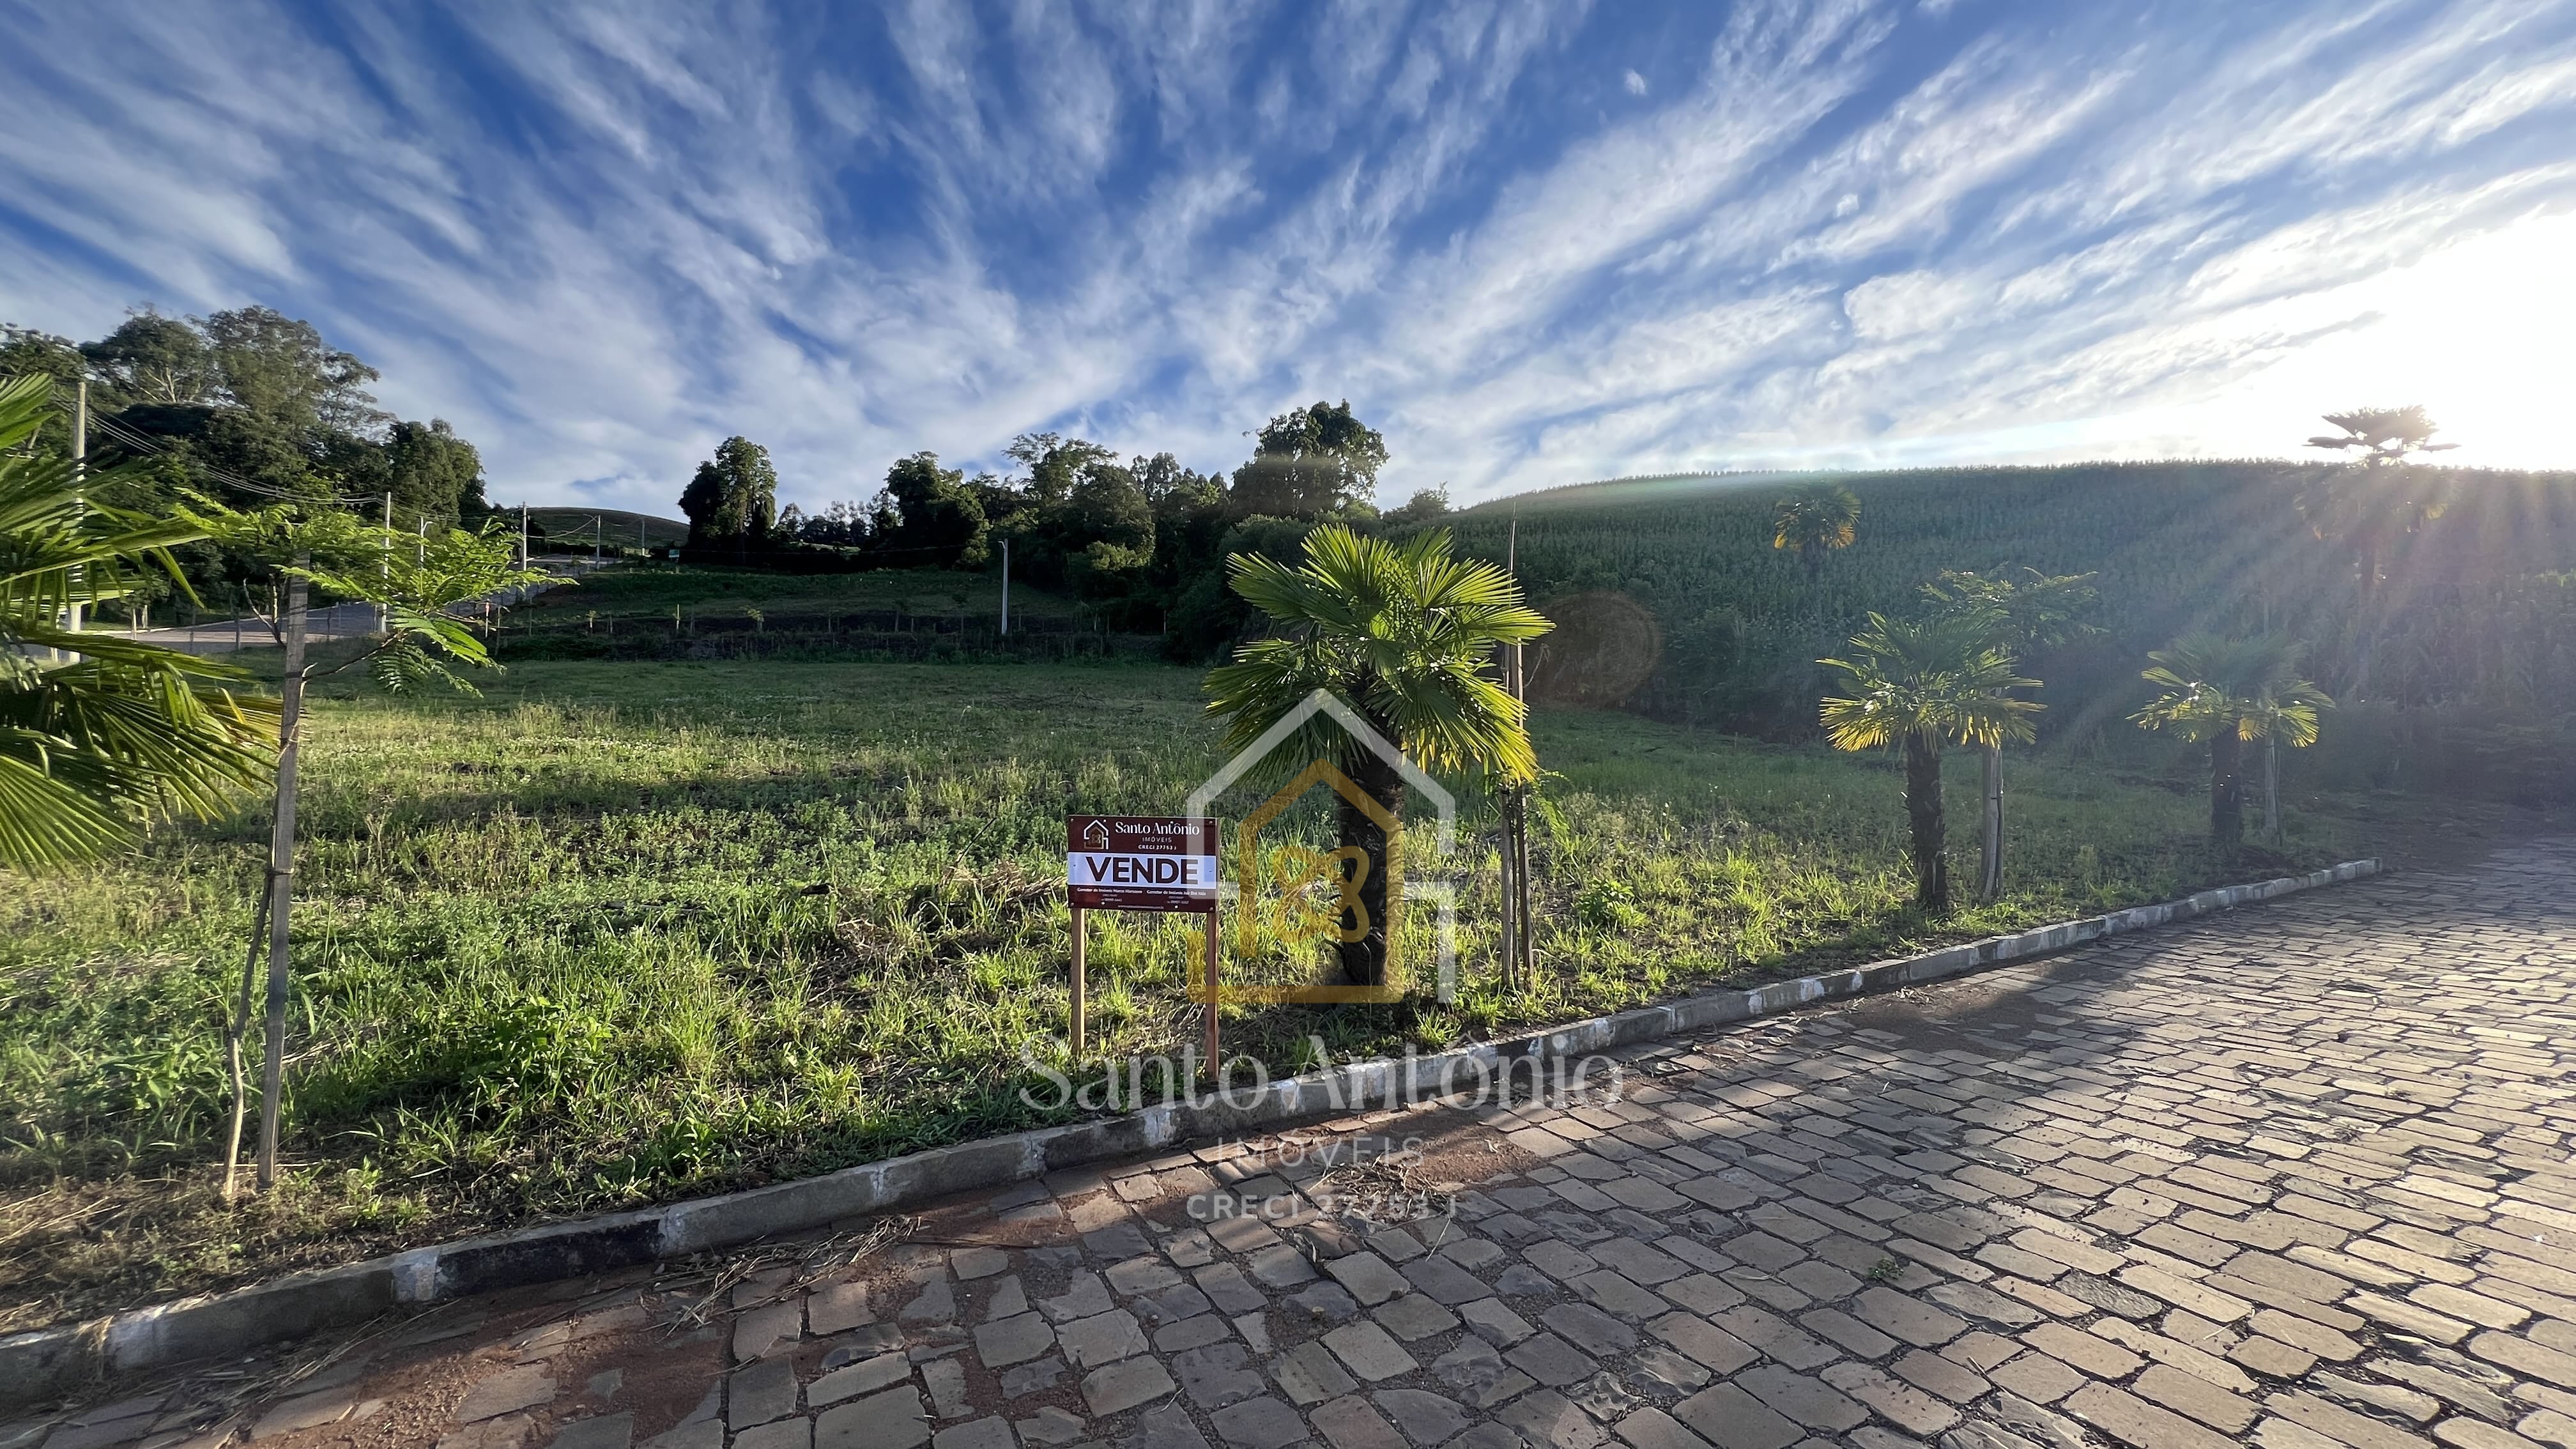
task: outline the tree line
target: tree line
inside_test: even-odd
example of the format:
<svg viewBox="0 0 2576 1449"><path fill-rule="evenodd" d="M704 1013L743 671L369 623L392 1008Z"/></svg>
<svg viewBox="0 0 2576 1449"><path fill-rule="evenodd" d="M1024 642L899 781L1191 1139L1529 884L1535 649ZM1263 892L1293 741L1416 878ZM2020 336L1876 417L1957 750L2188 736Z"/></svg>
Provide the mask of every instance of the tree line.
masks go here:
<svg viewBox="0 0 2576 1449"><path fill-rule="evenodd" d="M416 537L478 527L488 513L480 454L443 419L404 420L381 408L367 388L382 375L358 356L329 344L314 325L263 305L175 317L150 307L137 308L103 338L82 342L21 326L0 324L0 375L50 379L58 402L20 446L28 455L64 459L71 453L74 402L84 383L89 414L88 465L93 474L113 474L90 491L96 503L146 513L167 513L192 493L234 510L284 503L333 501L358 507L382 524L390 501L391 527ZM205 538L170 550L182 578L223 601L266 576L258 561L228 554L219 542ZM170 580L156 573L135 580L132 591L101 606L112 616L132 617L175 594Z"/></svg>
<svg viewBox="0 0 2576 1449"><path fill-rule="evenodd" d="M785 568L986 568L1008 548L1014 579L1072 594L1090 605L1110 627L1164 634L1167 651L1181 658L1203 658L1237 636L1251 617L1247 605L1225 585L1225 559L1241 552L1286 557L1309 530L1327 521L1368 533L1401 531L1449 512L1445 489L1418 490L1405 505L1381 512L1372 502L1379 472L1389 457L1382 435L1355 416L1348 402L1318 402L1275 416L1255 434L1252 456L1229 472L1190 470L1168 451L1124 459L1102 444L1049 431L1022 433L1005 449L1012 471L969 475L924 450L895 461L874 496L807 513L794 504L778 508L776 472L763 447L739 436L727 439L697 470L679 499L690 524L691 557Z"/></svg>

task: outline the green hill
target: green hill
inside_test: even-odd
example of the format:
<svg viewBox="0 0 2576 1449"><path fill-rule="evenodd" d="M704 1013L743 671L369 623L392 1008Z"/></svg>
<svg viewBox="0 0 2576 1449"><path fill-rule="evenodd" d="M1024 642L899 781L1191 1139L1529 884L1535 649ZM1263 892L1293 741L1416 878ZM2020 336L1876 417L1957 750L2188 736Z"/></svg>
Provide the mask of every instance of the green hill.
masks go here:
<svg viewBox="0 0 2576 1449"><path fill-rule="evenodd" d="M2349 691L2356 664L2357 571L2349 557L2314 536L2292 501L2297 485L2328 466L2261 462L2191 462L1945 469L1882 473L1717 475L1621 480L1527 494L1479 506L1452 519L1465 550L1501 559L1516 519L1520 574L1563 626L1533 666L1539 694L1623 706L1668 719L1777 738L1811 735L1820 655L1832 654L1868 611L1910 610L1939 570L2035 567L2051 573L2097 573L2104 637L2029 662L2049 684L2048 733L2059 741L2100 738L2133 704L2144 654L2197 627L2247 633L2275 627L2308 643L2310 673L2340 696ZM2385 568L2387 617L2371 662L2372 731L2422 724L2564 735L2576 710L2576 474L2443 470L2447 509L2395 549ZM1812 585L1795 555L1771 547L1770 507L1789 484L1823 479L1846 485L1863 503L1856 544L1829 557Z"/></svg>

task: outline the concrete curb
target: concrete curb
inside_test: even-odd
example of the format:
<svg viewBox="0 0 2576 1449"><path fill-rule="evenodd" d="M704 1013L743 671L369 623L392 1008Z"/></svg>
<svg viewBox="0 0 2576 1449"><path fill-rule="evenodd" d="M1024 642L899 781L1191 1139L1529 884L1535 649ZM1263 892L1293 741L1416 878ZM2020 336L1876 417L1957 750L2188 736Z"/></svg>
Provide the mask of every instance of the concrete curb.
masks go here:
<svg viewBox="0 0 2576 1449"><path fill-rule="evenodd" d="M420 1248L378 1259L293 1274L262 1285L140 1308L87 1323L0 1337L0 1407L44 1400L90 1379L225 1353L375 1317L391 1310L747 1243L1166 1146L1176 1141L1272 1128L1377 1104L1443 1095L1523 1061L1565 1059L1792 1010L1800 1006L1938 980L2380 872L2376 858L2348 862L2309 874L2204 891L2182 900L2049 925L1866 966L1778 982L1748 991L1716 991L1428 1056L1354 1063L1235 1094L1151 1107L1119 1117L982 1139L767 1187Z"/></svg>

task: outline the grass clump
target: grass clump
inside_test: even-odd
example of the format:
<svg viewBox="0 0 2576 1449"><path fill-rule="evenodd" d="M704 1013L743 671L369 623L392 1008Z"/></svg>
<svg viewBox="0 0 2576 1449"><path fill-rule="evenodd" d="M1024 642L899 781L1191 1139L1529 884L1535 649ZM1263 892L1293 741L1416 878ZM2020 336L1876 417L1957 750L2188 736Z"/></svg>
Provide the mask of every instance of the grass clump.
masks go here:
<svg viewBox="0 0 2576 1449"><path fill-rule="evenodd" d="M138 859L14 884L0 922L0 1331L482 1229L803 1175L1060 1116L1022 1103L1027 1058L1083 1076L1102 1066L1065 1061L1063 818L1072 811L1167 813L1220 761L1194 672L1142 664L931 665L858 660L520 664L479 700L322 694L306 751L285 1189L229 1214L211 1194L225 1093L219 1021L241 961L266 822L253 816L159 834ZM1539 987L1507 1000L1495 981L1493 813L1462 791L1459 858L1440 863L1424 830L1408 838L1408 875L1457 882L1463 991L1454 1006L1228 1007L1228 1043L1289 1071L1313 1065L1312 1035L1336 1056L1434 1046L1636 1004L1708 982L1748 981L2143 901L2360 852L2382 826L2341 808L2303 807L2277 861L2209 858L2193 793L2074 767L2015 762L2011 889L2001 901L1933 922L1910 910L1896 772L1886 761L1698 736L1624 715L1541 711L1534 735L1554 781L1540 818ZM1197 919L1097 916L1092 937L1092 1019L1101 1059L1196 1040L1184 979ZM1315 963L1266 941L1230 974L1313 974ZM1288 816L1288 831L1328 844L1330 821L1312 804Z"/></svg>

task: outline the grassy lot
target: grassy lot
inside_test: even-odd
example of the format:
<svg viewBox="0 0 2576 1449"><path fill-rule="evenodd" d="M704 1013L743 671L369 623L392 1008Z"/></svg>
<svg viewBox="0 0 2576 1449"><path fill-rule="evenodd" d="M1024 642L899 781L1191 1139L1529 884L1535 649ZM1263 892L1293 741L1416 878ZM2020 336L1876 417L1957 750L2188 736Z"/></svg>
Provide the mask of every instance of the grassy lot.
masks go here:
<svg viewBox="0 0 2576 1449"><path fill-rule="evenodd" d="M1001 600L999 571L974 573L927 569L873 571L849 574L797 575L677 563L628 563L584 577L579 586L542 595L530 608L538 615L596 614L599 618L669 620L675 606L689 618L742 618L754 611L781 615L847 611L901 611L918 614L997 615ZM1010 601L1015 617L1056 617L1077 613L1074 602L1015 580Z"/></svg>
<svg viewBox="0 0 2576 1449"><path fill-rule="evenodd" d="M0 922L0 1331L498 1225L775 1180L1031 1123L1019 1053L1061 1062L1067 922L1061 889L1062 818L1070 810L1170 811L1218 760L1193 671L1157 666L774 661L519 664L479 699L392 700L326 687L307 745L287 1186L236 1214L214 1204L212 1162L224 1112L218 1013L239 966L265 825L257 815L163 836L114 868L11 884ZM1286 1068L1305 1064L1310 1031L1341 1055L1457 1039L1634 1004L1707 982L1762 977L2175 894L2199 885L2363 853L2398 829L2372 802L2300 801L2283 858L2215 863L2193 845L2201 804L2185 785L2014 761L2012 895L1936 925L1906 910L1897 773L1887 762L1698 737L1622 715L1555 713L1535 725L1556 808L1536 844L1544 876L1539 989L1507 1001L1494 986L1492 817L1472 794L1462 800L1462 865L1444 871L1412 837L1414 873L1459 875L1466 991L1456 1008L1229 1009L1229 1042ZM1180 980L1190 921L1102 917L1092 951L1100 1051L1174 1050L1195 1032ZM1953 777L1958 852L1970 856L1971 759ZM1319 840L1320 811L1291 817ZM1292 969L1275 946L1259 970Z"/></svg>

